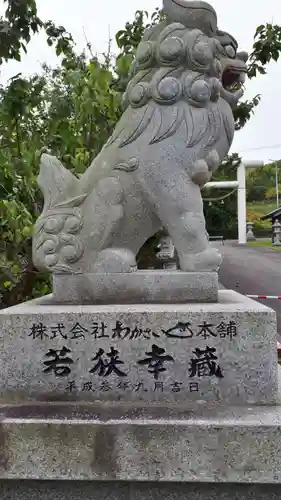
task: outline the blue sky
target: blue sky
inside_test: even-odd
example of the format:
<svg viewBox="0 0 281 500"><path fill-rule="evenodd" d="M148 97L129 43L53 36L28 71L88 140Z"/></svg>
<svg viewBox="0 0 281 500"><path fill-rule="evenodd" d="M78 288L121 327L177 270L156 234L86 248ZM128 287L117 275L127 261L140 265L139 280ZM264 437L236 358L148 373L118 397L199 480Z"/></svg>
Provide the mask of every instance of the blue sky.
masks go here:
<svg viewBox="0 0 281 500"><path fill-rule="evenodd" d="M128 20L132 19L135 11L139 9L143 9L152 12L155 7L161 7L161 0L101 0L37 0L39 14L42 19L51 19L57 24L63 25L67 30L71 32L80 50L86 46L85 33L97 54L106 51L110 32L112 37ZM247 83L247 91L245 95L247 99L257 94L262 94L262 101L250 123L241 131L237 133L232 150L238 152L246 159L262 159L266 161L281 158L281 134L279 124L279 116L281 112L281 59L280 62L271 64L268 69L268 74ZM249 0L237 0L233 3L222 0L212 0L211 4L217 10L220 28L229 32L238 40L241 49L250 51L256 26L266 22L273 22L281 25L281 14L280 3L276 0L269 0L265 2ZM48 48L43 35L39 35L30 43L27 56L23 56L22 63L10 62L1 69L0 79L2 83L12 76L20 71L26 74L30 74L39 71L41 63L56 64L56 57L52 49ZM0 13L4 12L4 2L0 0Z"/></svg>

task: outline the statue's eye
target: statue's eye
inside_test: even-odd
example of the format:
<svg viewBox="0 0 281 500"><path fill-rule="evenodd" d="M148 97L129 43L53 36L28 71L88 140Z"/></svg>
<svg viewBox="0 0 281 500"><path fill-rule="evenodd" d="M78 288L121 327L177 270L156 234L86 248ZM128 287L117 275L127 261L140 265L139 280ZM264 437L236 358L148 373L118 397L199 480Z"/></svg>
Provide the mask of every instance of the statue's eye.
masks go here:
<svg viewBox="0 0 281 500"><path fill-rule="evenodd" d="M224 49L227 55L231 58L235 58L236 54L236 52L232 45L228 45L224 47Z"/></svg>

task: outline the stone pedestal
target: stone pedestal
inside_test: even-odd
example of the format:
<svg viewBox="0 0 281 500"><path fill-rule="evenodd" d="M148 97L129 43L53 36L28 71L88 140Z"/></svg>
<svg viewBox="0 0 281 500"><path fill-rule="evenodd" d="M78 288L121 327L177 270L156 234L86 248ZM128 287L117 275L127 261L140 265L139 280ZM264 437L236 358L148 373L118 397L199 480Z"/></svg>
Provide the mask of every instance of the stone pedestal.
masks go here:
<svg viewBox="0 0 281 500"><path fill-rule="evenodd" d="M191 401L223 402L227 404L275 404L277 392L276 318L274 312L266 307L229 290L220 290L218 304L170 304L91 306L55 305L52 296L0 311L0 327L2 335L1 353L0 403L23 403L29 401L103 401L131 403L137 404L142 401L148 404L162 403L173 404L185 404Z"/></svg>
<svg viewBox="0 0 281 500"><path fill-rule="evenodd" d="M281 426L280 395L276 346L276 314L266 307L229 290L220 290L218 303L209 304L167 304L94 306L56 305L52 296L0 311L1 350L0 409L1 423L0 500L70 500L115 499L120 500L194 497L199 500L227 499L248 498L252 495L259 499L278 498L281 494Z"/></svg>
<svg viewBox="0 0 281 500"><path fill-rule="evenodd" d="M216 484L202 483L177 483L173 484L165 482L145 482L135 483L110 481L112 482L64 481L5 481L0 484L0 492L1 500L114 500L164 500L162 499L185 500L189 498L196 500L248 500L252 499L259 500L279 500L281 496L281 487L277 485L229 484L227 483Z"/></svg>
<svg viewBox="0 0 281 500"><path fill-rule="evenodd" d="M65 275L53 275L53 299L56 304L93 304L97 305L120 304L160 304L211 303L218 302L218 272L185 272L169 269L171 270L147 270L128 273L112 273Z"/></svg>
<svg viewBox="0 0 281 500"><path fill-rule="evenodd" d="M46 500L115 499L120 500L174 498L184 499L190 495L208 500L215 498L236 500L238 498L279 499L281 494L281 419L279 407L233 407L223 408L218 405L193 408L145 407L134 409L120 405L91 405L87 406L42 404L37 406L1 407L1 433L0 490L1 500Z"/></svg>

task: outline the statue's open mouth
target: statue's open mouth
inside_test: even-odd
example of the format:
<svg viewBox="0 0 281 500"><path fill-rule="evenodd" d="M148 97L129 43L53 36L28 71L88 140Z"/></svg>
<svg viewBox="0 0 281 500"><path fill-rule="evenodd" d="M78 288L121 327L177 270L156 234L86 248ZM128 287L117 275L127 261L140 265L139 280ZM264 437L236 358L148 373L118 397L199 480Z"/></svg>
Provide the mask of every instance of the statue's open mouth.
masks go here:
<svg viewBox="0 0 281 500"><path fill-rule="evenodd" d="M243 71L241 71L241 68L233 67L228 66L223 72L222 77L222 82L223 88L227 91L231 93L234 93L242 89L246 79L246 69Z"/></svg>
<svg viewBox="0 0 281 500"><path fill-rule="evenodd" d="M247 67L245 63L237 59L236 61L227 60L223 70L221 79L222 87L221 95L229 104L232 108L236 107L239 100L243 94L243 89L246 77L247 71Z"/></svg>

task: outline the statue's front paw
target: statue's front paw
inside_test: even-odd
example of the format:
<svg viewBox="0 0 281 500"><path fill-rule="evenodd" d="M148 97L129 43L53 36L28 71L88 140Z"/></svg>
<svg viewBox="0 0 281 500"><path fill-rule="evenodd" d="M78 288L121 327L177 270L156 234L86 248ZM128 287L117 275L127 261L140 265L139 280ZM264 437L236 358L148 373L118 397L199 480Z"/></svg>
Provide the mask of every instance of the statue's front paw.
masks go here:
<svg viewBox="0 0 281 500"><path fill-rule="evenodd" d="M206 158L206 162L208 166L208 169L211 174L217 170L220 164L220 159L218 153L215 149L214 149L210 151Z"/></svg>
<svg viewBox="0 0 281 500"><path fill-rule="evenodd" d="M212 149L208 154L205 159L200 159L195 162L193 168L191 176L193 182L199 186L203 186L211 179L213 172L215 172L219 166L220 162L219 156L216 150Z"/></svg>
<svg viewBox="0 0 281 500"><path fill-rule="evenodd" d="M192 181L196 184L200 186L203 186L210 180L212 173L209 169L207 162L203 159L199 159L201 160L197 160L194 164L193 169L191 176Z"/></svg>
<svg viewBox="0 0 281 500"><path fill-rule="evenodd" d="M199 272L217 272L222 262L222 257L220 253L217 248L208 247L207 249L199 253L195 254L187 254L180 259L180 266L183 271L194 272L198 271Z"/></svg>
<svg viewBox="0 0 281 500"><path fill-rule="evenodd" d="M92 267L91 272L95 274L122 273L131 273L137 270L137 266L135 256L131 251L124 248L107 248L100 252L96 261Z"/></svg>

